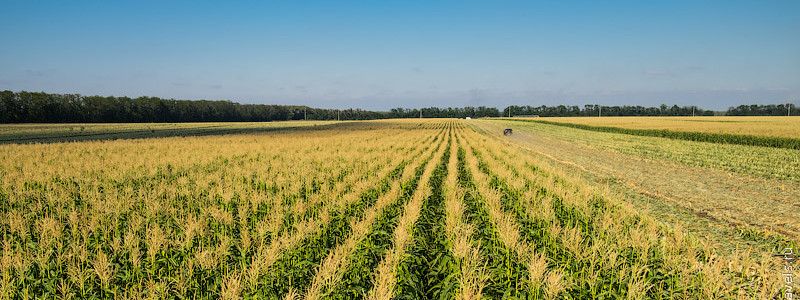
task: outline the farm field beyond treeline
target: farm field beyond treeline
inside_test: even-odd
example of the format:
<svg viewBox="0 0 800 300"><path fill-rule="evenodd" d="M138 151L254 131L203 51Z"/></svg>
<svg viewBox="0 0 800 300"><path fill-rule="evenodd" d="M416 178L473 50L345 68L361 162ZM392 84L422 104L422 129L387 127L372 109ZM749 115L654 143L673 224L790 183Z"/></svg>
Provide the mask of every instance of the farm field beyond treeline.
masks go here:
<svg viewBox="0 0 800 300"><path fill-rule="evenodd" d="M600 126L604 126L635 129L652 129L694 132L719 133L796 138L800 138L800 117L778 117L772 116L768 117L748 116L699 116L693 117L677 116L675 117L552 117L534 118L545 121Z"/></svg>
<svg viewBox="0 0 800 300"><path fill-rule="evenodd" d="M800 191L800 150L692 141L594 131L540 123L490 119L407 119L375 121L182 124L156 124L48 125L0 126L0 197L0 298L87 298L430 299L527 298L531 299L652 298L773 298L786 291L783 260L773 254L797 245L800 235L797 208ZM795 119L746 118L715 127L717 118L697 118L695 130L716 133L723 131L789 137L760 127L744 129L752 122L789 122L776 127L796 130ZM635 118L633 124L585 118L566 121L606 126L691 130L689 125L662 125L668 118ZM501 135L505 128L515 129L511 136Z"/></svg>

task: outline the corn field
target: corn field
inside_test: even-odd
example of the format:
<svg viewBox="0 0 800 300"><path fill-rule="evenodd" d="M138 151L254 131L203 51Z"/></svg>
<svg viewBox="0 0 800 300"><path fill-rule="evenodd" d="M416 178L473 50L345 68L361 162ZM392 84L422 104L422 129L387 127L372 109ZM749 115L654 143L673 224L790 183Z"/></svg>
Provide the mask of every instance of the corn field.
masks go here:
<svg viewBox="0 0 800 300"><path fill-rule="evenodd" d="M768 299L780 297L785 290L782 264L769 253L740 249L726 253L673 223L663 222L627 202L625 198L563 171L531 152L476 130L467 120L403 120L333 123L313 129L310 121L285 130L248 131L209 135L0 145L0 298L7 299L436 299L712 299Z"/></svg>

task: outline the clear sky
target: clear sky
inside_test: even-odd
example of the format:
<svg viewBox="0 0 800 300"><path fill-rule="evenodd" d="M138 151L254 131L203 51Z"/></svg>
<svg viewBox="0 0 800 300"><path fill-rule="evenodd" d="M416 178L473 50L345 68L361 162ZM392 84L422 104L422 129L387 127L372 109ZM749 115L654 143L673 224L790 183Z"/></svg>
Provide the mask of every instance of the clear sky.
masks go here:
<svg viewBox="0 0 800 300"><path fill-rule="evenodd" d="M741 103L800 103L800 1L755 0L751 1L448 1L296 1L209 2L193 1L13 1L0 3L0 89L126 96L154 96L185 99L226 99L246 103L304 104L318 107L384 109L400 107L485 105L503 107L509 104L547 105L558 104L655 105L664 102L718 109Z"/></svg>

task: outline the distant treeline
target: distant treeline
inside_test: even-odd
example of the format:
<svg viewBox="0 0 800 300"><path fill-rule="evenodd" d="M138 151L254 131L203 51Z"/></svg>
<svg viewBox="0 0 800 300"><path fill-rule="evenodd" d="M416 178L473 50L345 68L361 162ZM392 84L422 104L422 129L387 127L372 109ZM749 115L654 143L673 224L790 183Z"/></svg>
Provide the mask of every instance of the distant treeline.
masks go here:
<svg viewBox="0 0 800 300"><path fill-rule="evenodd" d="M777 105L771 104L769 105L742 105L729 108L726 115L735 116L784 116L789 115L796 116L800 115L800 108L790 104L779 104Z"/></svg>
<svg viewBox="0 0 800 300"><path fill-rule="evenodd" d="M543 117L565 117L588 116L685 116L698 115L710 116L715 115L713 111L701 109L696 107L688 106L680 107L676 105L670 106L663 104L659 107L625 106L609 106L585 105L582 109L578 106L566 106L562 105L556 106L509 106L503 112L504 116L510 116L531 115L537 115Z"/></svg>
<svg viewBox="0 0 800 300"><path fill-rule="evenodd" d="M76 94L54 94L39 92L23 92L1 91L0 96L0 123L52 123L61 122L65 123L84 122L178 122L247 121L312 120L359 120L393 118L407 118L420 117L420 109L424 118L453 118L498 116L499 112L496 108L478 107L453 108L393 109L389 111L370 111L358 109L323 109L304 106L255 104L241 104L229 101L189 100L164 99L156 97L140 97L136 98L104 96L83 96Z"/></svg>
<svg viewBox="0 0 800 300"><path fill-rule="evenodd" d="M710 116L715 115L714 111L706 110L693 106L668 106L663 104L658 107L626 106L611 106L585 105L582 109L578 106L509 106L503 112L503 116L516 116L537 115L543 117L564 117L587 116L703 116ZM730 108L723 114L729 116L784 116L789 115L796 116L800 115L800 108L790 104L771 104L769 105L742 105Z"/></svg>
<svg viewBox="0 0 800 300"><path fill-rule="evenodd" d="M439 108L435 107L418 109L408 109L398 108L392 109L385 115L389 118L409 118L420 117L420 111L422 117L431 118L460 118L471 117L475 118L486 117L496 117L500 115L498 108L481 106L479 107L449 108Z"/></svg>
<svg viewBox="0 0 800 300"><path fill-rule="evenodd" d="M395 108L388 111L372 111L357 109L326 109L289 105L241 104L229 101L191 100L164 99L156 97L140 97L136 98L105 96L84 96L76 94L55 94L40 92L25 92L1 91L0 96L0 123L68 123L85 122L89 123L106 122L194 122L235 121L326 120L358 120L419 117L432 118L498 117L505 116L538 115L543 117L556 116L669 116L713 115L714 112L698 108L661 105L660 107L624 106L605 106L587 105L582 108L575 106L509 106L501 112L495 107L432 108L412 109ZM787 106L782 105L744 105L729 109L726 115L787 115ZM800 111L793 107L791 115L800 115Z"/></svg>

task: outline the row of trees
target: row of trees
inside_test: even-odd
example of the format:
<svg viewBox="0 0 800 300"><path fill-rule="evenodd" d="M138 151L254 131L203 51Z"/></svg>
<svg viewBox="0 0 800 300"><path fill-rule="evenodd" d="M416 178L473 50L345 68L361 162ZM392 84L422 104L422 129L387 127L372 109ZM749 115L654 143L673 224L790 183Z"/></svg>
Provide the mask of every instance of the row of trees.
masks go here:
<svg viewBox="0 0 800 300"><path fill-rule="evenodd" d="M536 115L544 117L563 117L586 116L680 116L703 115L714 115L714 111L706 110L691 106L685 106L681 107L674 105L670 107L664 104L659 107L625 106L611 106L585 105L582 109L578 106L566 106L562 105L556 106L509 106L503 111L503 115L507 116Z"/></svg>
<svg viewBox="0 0 800 300"><path fill-rule="evenodd" d="M582 108L575 106L509 106L501 112L495 107L432 108L412 109L396 108L389 111L370 111L358 109L347 109L343 110L312 108L305 106L250 104L241 104L229 101L188 100L163 99L155 97L141 97L135 98L121 97L85 96L74 94L54 94L39 92L23 92L1 91L0 96L0 123L111 122L188 122L211 121L266 121L289 120L355 120L422 117L431 118L449 118L515 116L526 115L553 116L666 116L714 115L712 111L700 109L692 106L662 105L658 107L626 106L607 106L587 105ZM742 105L728 110L727 115L786 115L787 109L791 109L791 115L800 115L797 108L784 105Z"/></svg>
<svg viewBox="0 0 800 300"><path fill-rule="evenodd" d="M425 117L432 118L496 117L500 112L495 108L482 107L405 109L398 108L388 111L370 111L358 109L323 109L304 106L249 104L241 104L229 101L186 100L163 99L155 97L141 97L135 98L123 97L83 96L76 94L52 94L40 92L23 92L1 91L0 96L0 123L20 123L35 122L40 123L69 122L187 122L210 121L267 121L290 120L354 120Z"/></svg>
<svg viewBox="0 0 800 300"><path fill-rule="evenodd" d="M0 95L0 122L10 123L23 122L179 122L206 121L250 121L273 120L291 120L303 118L303 107L297 106L263 105L243 105L227 101L212 101L200 100L196 101L165 99L150 97L131 98L127 97L82 96L75 94L52 94L36 92L20 92L2 91Z"/></svg>
<svg viewBox="0 0 800 300"><path fill-rule="evenodd" d="M392 109L388 112L387 116L391 118L412 118L416 117L443 118L460 118L471 117L475 118L486 117L496 117L500 115L498 108L479 106L481 107L447 108L439 108L435 107L418 109L408 109L398 108Z"/></svg>
<svg viewBox="0 0 800 300"><path fill-rule="evenodd" d="M789 115L796 116L800 115L800 108L797 107L791 104L779 104L777 105L772 104L768 105L742 105L729 108L725 115L738 116L784 116Z"/></svg>

